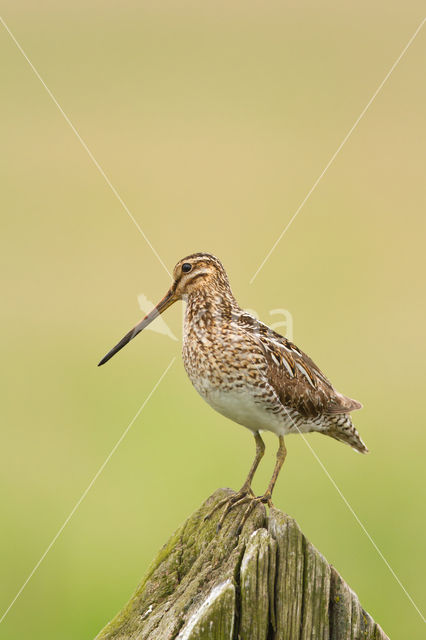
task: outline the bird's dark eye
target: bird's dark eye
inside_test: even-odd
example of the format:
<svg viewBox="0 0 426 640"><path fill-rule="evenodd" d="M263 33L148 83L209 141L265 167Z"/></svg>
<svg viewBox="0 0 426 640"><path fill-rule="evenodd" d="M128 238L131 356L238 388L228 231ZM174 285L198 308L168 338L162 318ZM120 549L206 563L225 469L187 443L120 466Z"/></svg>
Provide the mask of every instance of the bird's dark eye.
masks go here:
<svg viewBox="0 0 426 640"><path fill-rule="evenodd" d="M192 265L189 263L184 263L182 266L182 272L187 273L192 270Z"/></svg>

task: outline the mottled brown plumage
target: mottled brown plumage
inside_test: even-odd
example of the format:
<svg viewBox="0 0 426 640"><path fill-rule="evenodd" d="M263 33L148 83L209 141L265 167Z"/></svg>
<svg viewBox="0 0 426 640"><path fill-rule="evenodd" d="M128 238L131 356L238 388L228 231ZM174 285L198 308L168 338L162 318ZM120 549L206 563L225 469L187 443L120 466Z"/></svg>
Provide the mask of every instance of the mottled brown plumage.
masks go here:
<svg viewBox="0 0 426 640"><path fill-rule="evenodd" d="M195 388L210 405L225 416L245 426L254 433L256 444L256 457L246 481L241 489L228 503L220 521L234 504L249 500L247 515L257 501L270 502L273 488L286 454L283 436L290 433L320 432L348 444L357 451L364 453L368 451L352 423L350 412L361 407L360 403L339 393L311 359L291 342L240 308L231 290L228 278L222 263L213 255L206 253L195 253L178 262L174 269L172 286L160 303L106 355L100 364L104 363L126 344L156 317L177 300L184 299L186 303L183 343L184 366ZM253 498L251 482L264 450L264 445L260 435L261 430L270 430L278 435L280 442L274 474L265 494L257 499Z"/></svg>

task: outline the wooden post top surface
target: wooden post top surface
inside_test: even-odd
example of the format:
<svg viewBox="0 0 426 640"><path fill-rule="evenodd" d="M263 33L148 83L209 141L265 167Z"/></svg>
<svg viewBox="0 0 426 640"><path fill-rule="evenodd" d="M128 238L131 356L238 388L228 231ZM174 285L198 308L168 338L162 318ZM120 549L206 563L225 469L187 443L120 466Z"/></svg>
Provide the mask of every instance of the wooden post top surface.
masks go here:
<svg viewBox="0 0 426 640"><path fill-rule="evenodd" d="M387 636L362 607L356 595L334 569L304 536L294 519L276 509L270 509L268 516L262 503L256 507L245 524L240 537L237 532L246 505L237 506L229 513L220 532L215 532L220 510L210 520L203 520L206 513L222 498L233 493L230 489L219 489L174 533L158 554L132 598L119 614L98 634L97 640L388 640Z"/></svg>

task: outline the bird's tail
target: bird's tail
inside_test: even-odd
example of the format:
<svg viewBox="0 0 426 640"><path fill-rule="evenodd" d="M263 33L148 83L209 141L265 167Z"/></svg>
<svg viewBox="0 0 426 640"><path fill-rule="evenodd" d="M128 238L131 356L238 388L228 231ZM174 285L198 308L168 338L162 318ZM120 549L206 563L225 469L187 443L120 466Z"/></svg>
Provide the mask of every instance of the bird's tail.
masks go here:
<svg viewBox="0 0 426 640"><path fill-rule="evenodd" d="M330 416L329 428L324 432L328 435L339 441L347 444L357 451L357 452L365 454L370 452L362 440L358 432L354 426L351 418L349 414L337 414L337 415Z"/></svg>

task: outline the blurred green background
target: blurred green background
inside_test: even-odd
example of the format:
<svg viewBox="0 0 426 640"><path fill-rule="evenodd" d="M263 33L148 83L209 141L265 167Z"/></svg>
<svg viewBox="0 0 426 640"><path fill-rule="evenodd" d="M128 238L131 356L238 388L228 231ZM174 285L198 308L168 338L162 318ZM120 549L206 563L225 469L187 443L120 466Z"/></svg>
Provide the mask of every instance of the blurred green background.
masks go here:
<svg viewBox="0 0 426 640"><path fill-rule="evenodd" d="M421 32L253 284L250 278L419 24L424 8L420 2L301 3L223 2L11 2L1 5L5 20L170 270L178 259L196 250L209 250L223 259L240 305L256 310L264 321L271 322L270 310L284 307L294 315L294 341L312 356L341 391L365 403L355 421L372 454L364 458L331 439L308 435L312 446L419 607L424 607L424 428L425 226L424 159L426 90L424 79L426 31ZM212 411L192 389L180 359L181 308L173 307L164 317L180 342L148 330L101 370L96 362L141 316L136 297L142 292L155 303L169 287L169 277L100 174L4 28L0 40L2 65L1 140L2 397L0 591L1 613L5 610L174 355L177 360L0 626L0 638L91 639L129 598L157 550L177 526L219 485L239 488L255 453L249 432ZM275 504L296 518L305 533L357 592L363 604L392 638L424 638L420 617L300 437L288 437L289 456L275 492ZM255 479L255 491L263 491L272 471L277 440L266 434L267 454Z"/></svg>

